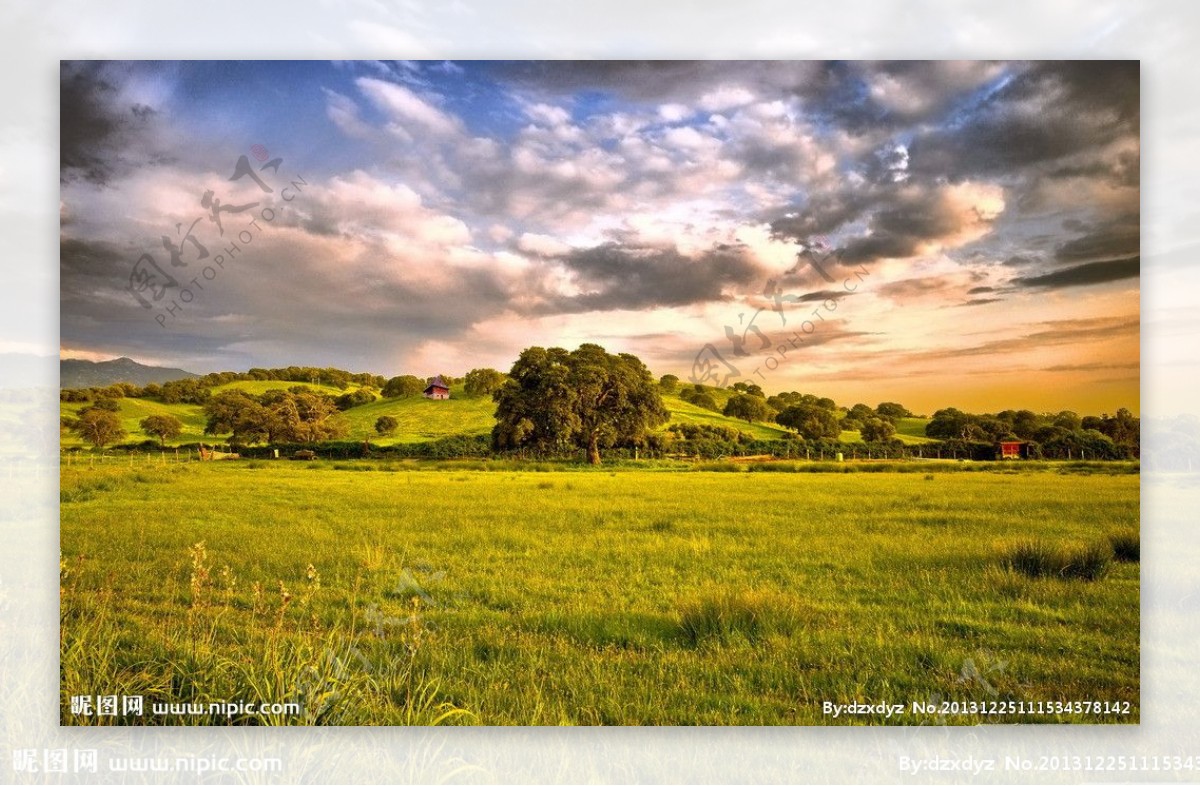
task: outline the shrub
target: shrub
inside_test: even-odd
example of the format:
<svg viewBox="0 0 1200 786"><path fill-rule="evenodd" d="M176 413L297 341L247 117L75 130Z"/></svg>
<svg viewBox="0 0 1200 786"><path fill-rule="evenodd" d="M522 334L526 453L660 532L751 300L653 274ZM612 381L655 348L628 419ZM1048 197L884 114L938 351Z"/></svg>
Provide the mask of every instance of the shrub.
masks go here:
<svg viewBox="0 0 1200 786"><path fill-rule="evenodd" d="M1109 535L1109 540L1116 560L1124 562L1140 562L1140 536L1138 531L1133 529L1125 529Z"/></svg>
<svg viewBox="0 0 1200 786"><path fill-rule="evenodd" d="M1114 556L1113 548L1107 542L1097 542L1086 546L1065 552L1063 565L1058 574L1064 578L1073 578L1089 581L1095 581L1107 574Z"/></svg>
<svg viewBox="0 0 1200 786"><path fill-rule="evenodd" d="M1003 566L1031 578L1053 577L1091 581L1100 579L1109 571L1113 557L1113 550L1107 542L1094 543L1074 548L1055 547L1042 541L1027 541L1011 547L1002 558Z"/></svg>
<svg viewBox="0 0 1200 786"><path fill-rule="evenodd" d="M1058 556L1053 548L1043 542L1030 541L1015 545L1007 551L1002 561L1004 566L1032 578L1037 578L1054 574L1059 561Z"/></svg>
<svg viewBox="0 0 1200 786"><path fill-rule="evenodd" d="M343 394L335 399L335 404L338 409L344 411L359 406L371 403L375 401L375 396L373 392L364 388L360 389L350 393Z"/></svg>
<svg viewBox="0 0 1200 786"><path fill-rule="evenodd" d="M390 436L394 434L399 426L398 421L394 417L387 415L382 415L376 421L374 427L377 433L383 436Z"/></svg>
<svg viewBox="0 0 1200 786"><path fill-rule="evenodd" d="M723 590L682 605L680 616L680 629L685 640L693 647L706 642L727 643L738 640L754 642L771 633L788 633L802 621L794 602L786 596L755 591L734 592Z"/></svg>

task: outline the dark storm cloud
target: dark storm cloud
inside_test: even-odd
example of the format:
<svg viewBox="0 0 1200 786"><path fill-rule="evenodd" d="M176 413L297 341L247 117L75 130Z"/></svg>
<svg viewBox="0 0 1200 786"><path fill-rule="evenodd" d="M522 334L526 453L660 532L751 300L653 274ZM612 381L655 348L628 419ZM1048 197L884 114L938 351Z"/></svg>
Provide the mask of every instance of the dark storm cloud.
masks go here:
<svg viewBox="0 0 1200 786"><path fill-rule="evenodd" d="M1080 161L1069 161L1065 163L1057 163L1046 169L1046 176L1050 178L1082 178L1104 182L1113 187L1135 188L1140 182L1140 155L1133 151L1124 151L1117 154L1104 157L1085 157Z"/></svg>
<svg viewBox="0 0 1200 786"><path fill-rule="evenodd" d="M847 264L868 262L887 257L905 257L914 255L922 243L952 234L960 229L963 223L963 215L950 206L936 189L910 188L897 191L888 204L874 211L870 218L870 235L852 240L847 243L841 258Z"/></svg>
<svg viewBox="0 0 1200 786"><path fill-rule="evenodd" d="M816 193L799 211L790 211L770 222L771 232L775 238L805 242L811 238L832 234L848 224L857 221L886 199L879 189L870 187L858 188L847 187Z"/></svg>
<svg viewBox="0 0 1200 786"><path fill-rule="evenodd" d="M60 87L60 177L63 182L78 179L105 186L114 177L139 164L165 162L165 158L146 144L156 113L148 106L121 101L117 88L103 75L102 64L85 62L63 63Z"/></svg>
<svg viewBox="0 0 1200 786"><path fill-rule="evenodd" d="M803 211L772 221L771 226L773 236L807 244L814 237L835 233L853 222L864 222L868 231L846 240L839 257L843 264L869 263L882 258L901 258L915 255L923 244L953 235L970 223L980 220L980 216L947 196L943 186L920 184L898 184L891 186L872 186L820 195Z"/></svg>
<svg viewBox="0 0 1200 786"><path fill-rule="evenodd" d="M1060 245L1055 252L1055 260L1062 262L1081 262L1126 257L1140 252L1140 223L1138 215L1126 215L1105 224L1089 233Z"/></svg>
<svg viewBox="0 0 1200 786"><path fill-rule="evenodd" d="M65 237L60 243L60 278L61 334L64 347L73 348L103 347L110 354L160 359L165 363L178 358L229 356L229 345L253 337L249 325L231 325L194 319L166 330L154 320L155 309L144 309L127 289L130 272L141 251L107 242ZM154 303L161 306L168 303L172 290L168 290L163 300Z"/></svg>
<svg viewBox="0 0 1200 786"><path fill-rule="evenodd" d="M1058 289L1099 284L1130 278L1137 278L1140 274L1140 255L1127 258L1088 263L1040 275L1014 279L1011 283L1021 288L1037 288Z"/></svg>
<svg viewBox="0 0 1200 786"><path fill-rule="evenodd" d="M64 293L69 291L79 282L113 281L113 277L124 267L130 267L134 260L129 257L126 250L107 242L64 237L60 242L60 269L63 282L62 289Z"/></svg>
<svg viewBox="0 0 1200 786"><path fill-rule="evenodd" d="M727 299L731 288L743 288L760 285L766 273L751 256L738 247L718 248L690 257L674 249L646 248L611 243L573 251L557 260L573 275L582 294L552 296L546 311L563 313L681 306Z"/></svg>
<svg viewBox="0 0 1200 786"><path fill-rule="evenodd" d="M1136 131L1140 120L1140 63L1135 60L1070 60L1066 61L1043 61L1033 65L1004 89L1004 98L1015 100L1041 97L1053 92L1057 109L1078 115L1099 114L1119 125Z"/></svg>
<svg viewBox="0 0 1200 786"><path fill-rule="evenodd" d="M982 175L1011 175L1028 166L1059 163L1061 170L1048 169L1051 175L1102 174L1126 181L1130 176L1128 162L1099 166L1086 155L1124 137L1136 137L1139 132L1139 64L1135 61L1106 62L1049 62L1029 65L969 113L913 140L910 150L912 171L923 175L959 179Z"/></svg>

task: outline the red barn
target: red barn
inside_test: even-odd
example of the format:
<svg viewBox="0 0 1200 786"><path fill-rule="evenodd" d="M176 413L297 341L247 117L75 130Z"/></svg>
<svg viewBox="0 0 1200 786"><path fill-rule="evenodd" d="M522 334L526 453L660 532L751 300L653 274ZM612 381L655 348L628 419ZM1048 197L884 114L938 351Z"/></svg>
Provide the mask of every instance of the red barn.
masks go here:
<svg viewBox="0 0 1200 786"><path fill-rule="evenodd" d="M450 398L448 385L444 382L443 378L439 375L432 380L423 393L426 398L440 400L444 400Z"/></svg>
<svg viewBox="0 0 1200 786"><path fill-rule="evenodd" d="M1021 441L1005 440L997 443L997 459L1014 459L1029 458L1029 450L1027 442Z"/></svg>

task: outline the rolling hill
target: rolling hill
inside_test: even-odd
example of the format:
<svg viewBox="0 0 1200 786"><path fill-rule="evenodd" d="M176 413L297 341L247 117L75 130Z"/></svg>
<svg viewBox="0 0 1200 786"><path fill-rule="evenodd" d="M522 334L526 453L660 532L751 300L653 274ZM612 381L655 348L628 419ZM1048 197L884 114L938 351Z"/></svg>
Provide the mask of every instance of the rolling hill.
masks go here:
<svg viewBox="0 0 1200 786"><path fill-rule="evenodd" d="M410 444L457 435L481 435L490 433L494 423L494 404L490 398L459 395L443 401L435 401L419 396L390 399L380 398L371 403L352 408L342 413L350 425L348 440L368 439L375 445ZM139 421L152 414L173 414L185 423L183 433L176 439L167 441L168 446L215 440L203 434L205 419L201 406L186 404L166 404L148 399L120 399L122 424L128 435L123 443L137 443L149 438L140 432ZM781 439L787 431L774 423L746 423L684 401L674 394L664 394L663 399L671 417L663 429L677 423L705 424L742 431L756 439ZM282 381L238 381L212 388L214 393L237 388L256 395L272 389L285 389L299 385L334 396L356 389L352 387L344 391L332 386ZM897 438L908 444L934 442L923 435L926 419L904 418L897 425ZM393 437L379 437L373 425L384 414L395 418L399 425ZM63 432L61 440L63 447L81 447L85 444L72 432ZM87 403L61 403L61 414L75 416ZM839 438L844 443L862 442L857 431L843 431ZM730 394L718 390L714 396L720 402Z"/></svg>

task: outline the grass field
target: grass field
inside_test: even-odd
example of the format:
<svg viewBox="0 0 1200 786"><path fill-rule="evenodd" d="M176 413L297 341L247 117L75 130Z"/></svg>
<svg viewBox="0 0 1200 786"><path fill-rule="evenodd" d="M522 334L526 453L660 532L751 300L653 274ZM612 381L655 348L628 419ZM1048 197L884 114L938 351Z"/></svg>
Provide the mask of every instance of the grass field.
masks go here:
<svg viewBox="0 0 1200 786"><path fill-rule="evenodd" d="M1063 470L821 474L611 469L537 472L398 469L402 464L245 462L62 468L62 722L115 721L68 714L70 695L142 694L150 701L295 701L304 708L298 716L124 718L155 723L763 724L1005 722L1014 718L823 716L822 702L1130 700L1131 715L1102 718L1107 723L1139 719L1139 564L1118 561L1097 581L1028 577L1003 564L1015 543L1074 548L1138 527L1138 476L1057 465ZM1042 715L1021 722L1085 722L1085 717Z"/></svg>
<svg viewBox="0 0 1200 786"><path fill-rule="evenodd" d="M931 443L938 441L925 436L925 428L930 420L922 418L912 417L908 418L900 418L896 424L896 437L907 444Z"/></svg>
<svg viewBox="0 0 1200 786"><path fill-rule="evenodd" d="M335 397L356 390L357 386L351 386L344 390L331 385L302 382L271 380L238 380L223 385L213 386L211 390L213 395L229 390L240 390L255 395L260 395L270 390L287 389L298 386Z"/></svg>

